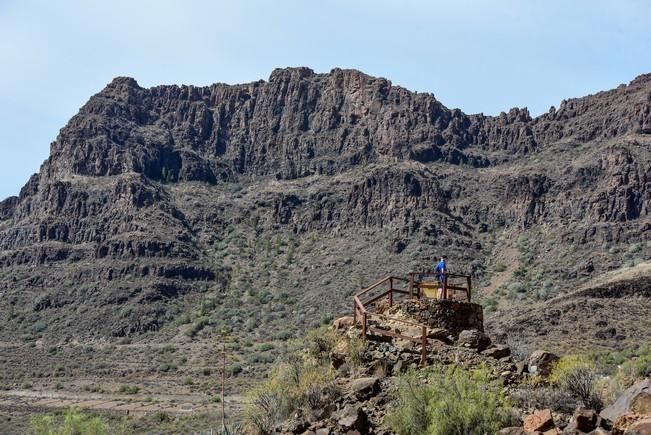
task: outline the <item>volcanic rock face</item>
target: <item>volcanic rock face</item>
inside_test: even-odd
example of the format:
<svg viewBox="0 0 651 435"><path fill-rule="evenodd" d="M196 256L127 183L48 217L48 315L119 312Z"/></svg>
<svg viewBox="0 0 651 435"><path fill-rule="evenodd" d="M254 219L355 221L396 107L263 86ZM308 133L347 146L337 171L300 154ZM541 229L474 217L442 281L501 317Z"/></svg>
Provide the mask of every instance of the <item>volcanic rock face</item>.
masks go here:
<svg viewBox="0 0 651 435"><path fill-rule="evenodd" d="M638 243L641 257L648 256L651 162L648 151L651 131L651 76L640 76L627 86L583 98L564 101L558 109L533 119L526 109L513 109L494 118L447 109L430 94L417 94L357 71L336 69L319 75L307 68L275 69L268 81L237 85L139 87L132 78L117 78L80 109L52 144L50 157L16 196L0 202L0 311L11 313L0 327L3 336L43 318L56 317L57 331L121 336L156 329L173 318L169 302L211 292L217 299L242 298L249 289L272 288L272 304L291 294L305 302L330 293L325 309L332 312L346 307L352 276L370 280L391 268L397 272L428 265L435 252L447 251L476 276L482 276L491 251L499 246L492 233L529 234L545 231L546 254L534 265L558 282L559 291L593 272L577 268L589 252L597 264L615 268L622 264L611 248L624 243ZM288 265L267 264L261 253L282 252ZM553 267L560 250L572 246L572 252L564 252L567 271ZM278 269L260 273L261 264ZM82 304L94 307L80 314Z"/></svg>

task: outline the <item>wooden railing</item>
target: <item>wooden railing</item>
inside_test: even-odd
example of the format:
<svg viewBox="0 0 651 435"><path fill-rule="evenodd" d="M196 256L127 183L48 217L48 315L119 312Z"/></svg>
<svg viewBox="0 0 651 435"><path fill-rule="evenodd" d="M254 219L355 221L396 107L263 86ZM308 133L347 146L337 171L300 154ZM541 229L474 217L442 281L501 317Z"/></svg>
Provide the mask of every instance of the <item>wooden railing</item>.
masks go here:
<svg viewBox="0 0 651 435"><path fill-rule="evenodd" d="M430 272L421 273L409 272L409 279L393 276L389 276L356 293L353 298L353 318L355 324L361 323L362 335L365 340L370 333L404 339L421 344L421 355L420 364L424 366L427 356L427 327L424 325L384 315L380 313L372 312L368 309L373 305L387 300L388 308L392 306L396 298L402 296L419 299L424 296L424 289L438 289L439 285L435 279L430 281L423 278L434 275ZM462 292L469 303L471 299L471 276L455 274L446 274L443 281L442 299L452 299L457 300L457 292ZM370 321L373 318L406 325L410 328L414 328L419 332L419 336L411 336L385 329L374 327ZM407 287L398 289L394 286L399 283L406 283ZM460 285L458 281L463 281Z"/></svg>
<svg viewBox="0 0 651 435"><path fill-rule="evenodd" d="M400 338L421 344L421 365L425 365L427 353L427 326L401 319L395 318L368 311L369 306L383 300L387 300L390 308L393 304L395 297L399 295L413 295L410 286L406 289L395 288L394 284L400 282L409 283L409 280L402 278L393 276L389 276L366 288L360 291L354 295L353 312L354 324L361 323L362 331L362 336L366 339L369 333L372 333L396 338ZM373 327L369 321L374 318L406 325L419 330L420 336L416 337L398 333L391 330ZM388 283L388 289L368 299L365 297Z"/></svg>

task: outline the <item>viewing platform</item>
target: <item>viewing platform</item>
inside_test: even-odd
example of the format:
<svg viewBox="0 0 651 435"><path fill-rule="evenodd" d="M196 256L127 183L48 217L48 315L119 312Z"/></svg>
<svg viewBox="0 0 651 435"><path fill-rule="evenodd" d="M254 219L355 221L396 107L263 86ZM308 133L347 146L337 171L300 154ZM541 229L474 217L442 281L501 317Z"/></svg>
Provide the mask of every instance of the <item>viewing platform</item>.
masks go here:
<svg viewBox="0 0 651 435"><path fill-rule="evenodd" d="M471 302L472 294L471 277L467 275L453 274L446 274L441 287L431 273L423 273L409 272L407 277L388 276L368 287L357 292L353 297L353 324L360 327L363 339L403 339L417 343L421 351L421 365L425 364L428 351L428 341L435 338L442 339L456 339L463 330L475 330L483 334L483 306Z"/></svg>

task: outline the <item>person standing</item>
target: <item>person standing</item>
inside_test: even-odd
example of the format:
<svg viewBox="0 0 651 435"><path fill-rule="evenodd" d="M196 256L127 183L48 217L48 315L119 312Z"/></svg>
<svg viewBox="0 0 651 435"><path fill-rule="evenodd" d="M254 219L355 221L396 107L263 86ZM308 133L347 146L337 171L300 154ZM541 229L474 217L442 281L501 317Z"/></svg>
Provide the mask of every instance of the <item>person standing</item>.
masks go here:
<svg viewBox="0 0 651 435"><path fill-rule="evenodd" d="M443 255L440 258L440 260L435 269L435 274L438 282L438 286L437 299L443 299L443 291L445 280L445 276L447 273L447 256Z"/></svg>

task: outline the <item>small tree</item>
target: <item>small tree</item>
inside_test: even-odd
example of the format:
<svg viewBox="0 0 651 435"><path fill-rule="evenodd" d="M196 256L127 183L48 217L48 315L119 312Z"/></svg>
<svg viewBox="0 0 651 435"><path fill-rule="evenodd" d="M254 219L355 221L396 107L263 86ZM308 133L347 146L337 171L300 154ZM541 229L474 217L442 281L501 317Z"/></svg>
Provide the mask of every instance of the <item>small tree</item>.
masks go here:
<svg viewBox="0 0 651 435"><path fill-rule="evenodd" d="M584 406L600 411L603 405L603 400L599 391L594 387L597 379L595 364L582 355L569 355L562 358L554 364L550 376L549 381L582 402Z"/></svg>

